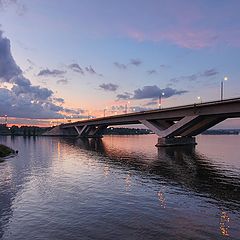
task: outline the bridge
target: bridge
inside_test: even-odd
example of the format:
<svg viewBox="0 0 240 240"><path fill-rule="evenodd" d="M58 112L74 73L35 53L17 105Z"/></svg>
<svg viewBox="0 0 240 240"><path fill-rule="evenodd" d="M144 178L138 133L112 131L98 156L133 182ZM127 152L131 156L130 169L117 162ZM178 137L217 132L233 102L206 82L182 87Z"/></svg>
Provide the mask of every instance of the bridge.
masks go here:
<svg viewBox="0 0 240 240"><path fill-rule="evenodd" d="M235 98L219 101L215 101L181 106L161 109L124 114L112 116L91 119L64 124L59 125L43 135L58 136L69 136L73 135L84 138L97 138L101 137L105 129L109 126L119 125L142 124L148 128L159 137L156 146L196 145L195 136L210 128L226 119L240 117L240 98Z"/></svg>

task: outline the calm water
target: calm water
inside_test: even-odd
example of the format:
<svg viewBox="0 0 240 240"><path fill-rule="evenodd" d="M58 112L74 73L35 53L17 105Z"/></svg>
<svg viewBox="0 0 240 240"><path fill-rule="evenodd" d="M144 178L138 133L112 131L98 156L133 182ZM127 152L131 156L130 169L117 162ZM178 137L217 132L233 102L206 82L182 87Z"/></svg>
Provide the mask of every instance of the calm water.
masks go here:
<svg viewBox="0 0 240 240"><path fill-rule="evenodd" d="M0 137L0 142L19 150L18 157L8 159L0 163L0 239L22 240L27 239L51 239L55 240L68 239L174 239L240 239L240 136L199 136L197 149L158 149L154 146L157 141L156 137L152 135L146 136L106 137L101 141L90 142L81 140L41 137L36 138L10 137Z"/></svg>

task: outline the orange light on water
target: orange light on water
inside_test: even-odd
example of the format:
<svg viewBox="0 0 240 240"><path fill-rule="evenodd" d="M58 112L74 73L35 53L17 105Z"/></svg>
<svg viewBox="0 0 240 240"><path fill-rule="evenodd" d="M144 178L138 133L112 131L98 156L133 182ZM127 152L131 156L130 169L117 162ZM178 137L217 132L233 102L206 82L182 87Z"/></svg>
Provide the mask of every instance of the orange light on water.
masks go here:
<svg viewBox="0 0 240 240"><path fill-rule="evenodd" d="M220 230L222 236L227 236L231 235L229 233L229 227L230 217L229 217L227 212L223 211L222 210L220 218L220 222L219 226Z"/></svg>

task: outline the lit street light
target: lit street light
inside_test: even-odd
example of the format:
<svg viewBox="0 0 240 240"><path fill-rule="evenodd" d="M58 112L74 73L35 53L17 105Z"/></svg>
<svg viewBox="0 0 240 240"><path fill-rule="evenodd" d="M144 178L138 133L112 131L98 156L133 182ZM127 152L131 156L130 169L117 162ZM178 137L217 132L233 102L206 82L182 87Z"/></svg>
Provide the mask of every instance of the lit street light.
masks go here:
<svg viewBox="0 0 240 240"><path fill-rule="evenodd" d="M165 94L163 91L161 94L160 92L159 99L159 103L158 106L160 110L162 106L162 96L166 95Z"/></svg>
<svg viewBox="0 0 240 240"><path fill-rule="evenodd" d="M197 98L198 99L200 103L202 103L202 99L199 95Z"/></svg>
<svg viewBox="0 0 240 240"><path fill-rule="evenodd" d="M221 88L220 92L221 96L221 102L223 100L224 94L224 81L227 81L228 79L229 78L225 76L221 82Z"/></svg>

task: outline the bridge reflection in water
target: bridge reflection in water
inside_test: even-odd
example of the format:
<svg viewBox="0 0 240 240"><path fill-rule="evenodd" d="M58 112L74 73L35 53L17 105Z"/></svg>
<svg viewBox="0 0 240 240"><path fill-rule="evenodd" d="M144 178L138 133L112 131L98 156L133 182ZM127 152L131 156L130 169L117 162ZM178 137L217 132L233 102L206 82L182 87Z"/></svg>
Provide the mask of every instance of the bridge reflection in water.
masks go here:
<svg viewBox="0 0 240 240"><path fill-rule="evenodd" d="M110 138L107 145L100 139L85 139L79 139L75 140L75 144L81 148L98 152L104 155L106 163L106 166L104 172L107 176L111 170L108 169L120 166L127 172L129 172L126 178L126 191L131 185L131 180L132 172L136 173L149 180L158 181L162 184L163 181L171 185L183 188L198 197L205 198L210 203L216 205L219 209L219 231L222 236L229 236L229 226L231 220L228 211L240 211L240 176L231 176L225 170L214 165L210 159L196 151L194 146L175 147L163 148L158 148L158 152L156 156L150 158L146 155L138 154L130 150L126 151L126 149L120 151L113 148L109 147ZM156 196L159 200L160 206L166 209L167 205L167 201L165 195L166 187L162 186Z"/></svg>
<svg viewBox="0 0 240 240"><path fill-rule="evenodd" d="M136 152L116 150L111 148L102 141L102 139L80 139L74 140L64 139L64 141L74 141L75 144L81 148L88 150L93 150L105 155L106 157L106 163L112 167L120 165L127 171L133 169L138 172L143 176L147 176L151 179L162 181L170 182L190 190L201 196L206 196L216 201L220 208L225 209L240 210L240 176L229 176L224 169L217 168L207 157L197 152L194 147L187 146L181 147L157 148L158 154L154 158L150 158L141 154L136 154Z"/></svg>

